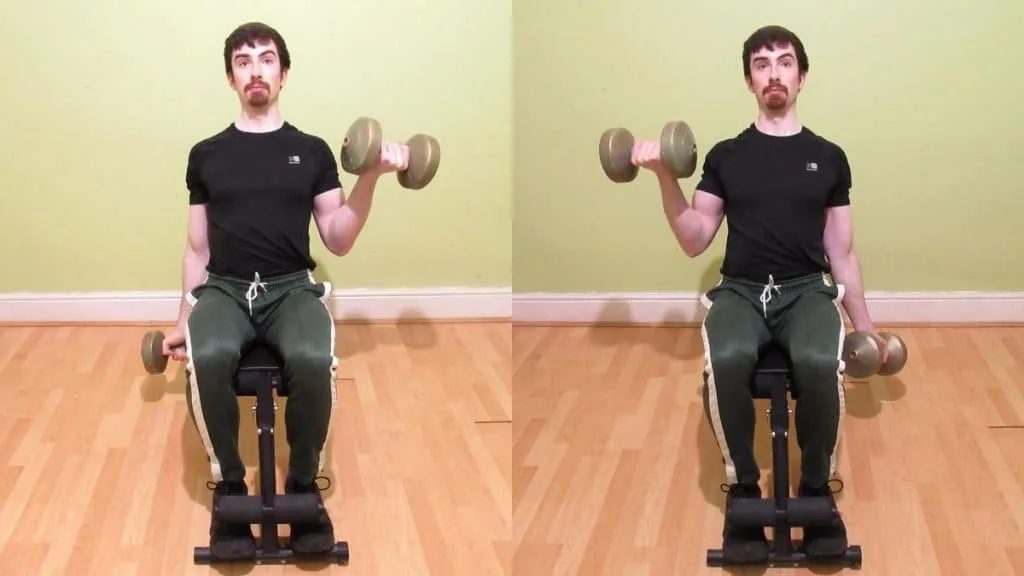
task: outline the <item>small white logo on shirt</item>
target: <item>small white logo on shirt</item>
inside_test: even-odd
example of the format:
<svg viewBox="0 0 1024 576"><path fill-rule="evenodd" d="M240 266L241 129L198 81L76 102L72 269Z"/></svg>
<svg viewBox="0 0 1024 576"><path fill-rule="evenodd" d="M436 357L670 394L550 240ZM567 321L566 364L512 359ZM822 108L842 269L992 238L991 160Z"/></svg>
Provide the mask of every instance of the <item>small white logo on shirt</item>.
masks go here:
<svg viewBox="0 0 1024 576"><path fill-rule="evenodd" d="M294 165L300 164L300 157L297 155L293 155L288 157L288 163Z"/></svg>
<svg viewBox="0 0 1024 576"><path fill-rule="evenodd" d="M806 165L806 171L811 172L817 172L818 168L818 164L815 162L807 162Z"/></svg>

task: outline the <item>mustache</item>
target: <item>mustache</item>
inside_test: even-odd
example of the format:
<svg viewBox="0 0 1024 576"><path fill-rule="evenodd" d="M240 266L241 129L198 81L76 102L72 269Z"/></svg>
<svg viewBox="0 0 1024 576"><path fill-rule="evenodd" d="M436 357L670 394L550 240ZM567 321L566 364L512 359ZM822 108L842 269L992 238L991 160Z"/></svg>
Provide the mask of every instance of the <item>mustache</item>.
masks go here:
<svg viewBox="0 0 1024 576"><path fill-rule="evenodd" d="M781 90L784 94L788 92L787 88L781 84L771 84L763 90L763 94L766 94L774 90Z"/></svg>
<svg viewBox="0 0 1024 576"><path fill-rule="evenodd" d="M268 87L265 83L259 82L253 82L246 86L246 90L249 90L253 88L259 87L264 89L269 90L269 85Z"/></svg>

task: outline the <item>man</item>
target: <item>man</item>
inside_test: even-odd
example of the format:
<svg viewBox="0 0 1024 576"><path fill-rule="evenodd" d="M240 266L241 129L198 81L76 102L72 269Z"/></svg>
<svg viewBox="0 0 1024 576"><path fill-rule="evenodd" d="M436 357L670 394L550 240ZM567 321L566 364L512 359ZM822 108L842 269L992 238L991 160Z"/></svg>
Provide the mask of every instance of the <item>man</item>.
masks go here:
<svg viewBox="0 0 1024 576"><path fill-rule="evenodd" d="M367 219L379 175L407 166L409 151L399 144L384 144L380 166L359 178L346 201L333 154L324 140L304 133L282 119L278 98L287 81L292 57L280 33L262 23L248 23L234 30L225 40L223 58L229 86L238 94L241 115L225 129L193 146L187 158L186 183L189 193L188 231L182 266L184 292L177 326L164 341L164 353L187 361L189 410L207 453L216 485L214 499L225 494L246 494L245 469L237 448L239 412L232 384L241 353L258 338L280 354L290 395L284 416L291 455L284 490L289 493L319 493L314 481L323 468L323 449L329 431L335 395L334 323L325 304L332 287L313 281L308 231L311 215L326 249L339 256L349 253ZM222 525L216 521L211 525L210 546L215 556L232 559L252 558L257 548L249 525ZM291 525L292 546L297 553L325 552L335 544L331 520L325 513L316 523Z"/></svg>
<svg viewBox="0 0 1024 576"><path fill-rule="evenodd" d="M753 448L755 413L750 385L760 349L773 340L790 354L793 373L793 394L797 401L795 420L803 462L798 494L832 496L826 484L836 468L835 453L844 412L843 363L840 359L845 327L838 303L843 303L856 330L874 330L864 299L859 263L853 248L850 203L851 171L843 149L800 124L795 105L809 68L805 48L796 34L776 25L755 31L743 45L742 60L746 82L758 105L757 119L738 135L715 144L706 154L702 177L689 204L676 181L658 162L658 141L646 141L635 147L633 163L650 169L658 176L665 214L684 252L693 258L706 250L726 217L729 230L721 282L701 298L707 310L702 331L705 346L704 401L706 415L722 453L731 498L760 497L760 475ZM763 528L746 529L725 525L723 552L733 562L764 562L770 552ZM833 556L847 548L845 528L841 521L830 527L804 529L805 552L813 556Z"/></svg>

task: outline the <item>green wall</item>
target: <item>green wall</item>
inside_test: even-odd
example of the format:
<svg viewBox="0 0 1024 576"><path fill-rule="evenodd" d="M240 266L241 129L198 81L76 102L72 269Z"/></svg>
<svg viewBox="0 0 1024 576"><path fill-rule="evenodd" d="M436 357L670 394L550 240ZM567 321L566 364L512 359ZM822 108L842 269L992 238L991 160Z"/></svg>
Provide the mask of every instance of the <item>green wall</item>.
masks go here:
<svg viewBox="0 0 1024 576"><path fill-rule="evenodd" d="M24 2L7 8L1 25L5 69L0 104L6 114L0 148L5 210L0 211L0 291L168 290L178 288L186 209L183 175L188 147L234 120L238 102L224 81L220 52L224 36L242 21L263 20L281 29L294 53L294 70L281 102L286 119L325 138L336 151L347 126L359 114L379 117L389 138L404 139L415 131L431 132L443 143L441 171L428 190L406 192L391 178L383 179L369 225L351 256L334 258L313 238L322 273L340 287L509 286L521 291L697 290L714 282L726 231L704 255L692 261L679 251L663 218L654 179L645 173L633 184L614 185L604 177L597 159L597 138L607 126L625 125L641 136L655 136L666 120L683 119L695 129L701 151L739 131L754 118L755 107L740 75L740 43L754 28L767 23L784 23L805 39L812 71L801 99L801 117L810 127L846 148L854 170L856 235L868 290L1018 290L1024 288L1020 125L1018 103L1024 80L1014 63L1024 4L984 0L969 10L952 3L911 0L901 3L719 2L519 0L286 4L266 1L123 3L59 1L34 6ZM697 177L682 182L689 194Z"/></svg>
<svg viewBox="0 0 1024 576"><path fill-rule="evenodd" d="M798 106L803 123L846 148L853 169L855 230L867 291L1024 290L1024 197L1021 98L1024 93L1018 57L1024 5L1003 0L981 0L973 7L947 1L798 2L641 0L634 4L619 1L517 0L514 38L515 291L693 291L715 282L724 244L725 227L707 253L691 261L677 246L663 215L655 178L645 171L632 184L616 185L604 178L596 148L601 131L621 124L641 137L656 137L666 120L686 120L695 130L701 155L716 141L735 135L754 119L757 107L742 78L741 47L748 34L764 24L781 24L794 30L805 43L812 67ZM681 183L689 198L699 173Z"/></svg>
<svg viewBox="0 0 1024 576"><path fill-rule="evenodd" d="M403 141L418 130L434 134L442 145L442 164L432 185L421 191L404 190L391 176L381 180L370 221L354 251L342 259L329 254L314 235L315 255L325 276L341 287L509 286L511 282L511 6L507 1L467 2L457 0L352 2L206 1L189 0L146 2L60 0L35 4L20 2L6 6L0 28L4 63L0 107L5 113L0 149L4 209L0 213L0 291L174 290L180 288L180 261L185 238L187 201L183 175L190 145L226 126L238 116L238 100L224 79L222 41L235 26L250 20L265 21L281 31L293 55L293 69L281 101L284 117L305 131L321 135L337 153L346 128L359 115L375 116L382 122L385 138ZM342 184L351 189L356 177L342 173Z"/></svg>

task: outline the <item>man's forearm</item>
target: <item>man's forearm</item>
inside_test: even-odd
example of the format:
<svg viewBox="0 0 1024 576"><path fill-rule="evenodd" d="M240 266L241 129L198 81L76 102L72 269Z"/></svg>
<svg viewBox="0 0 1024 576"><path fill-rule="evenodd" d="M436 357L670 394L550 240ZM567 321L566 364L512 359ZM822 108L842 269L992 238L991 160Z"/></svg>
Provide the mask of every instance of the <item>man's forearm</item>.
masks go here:
<svg viewBox="0 0 1024 576"><path fill-rule="evenodd" d="M373 196L379 175L374 173L368 173L359 177L345 203L331 216L328 247L332 252L338 255L347 254L352 248L367 220L372 204Z"/></svg>
<svg viewBox="0 0 1024 576"><path fill-rule="evenodd" d="M662 195L663 210L672 229L685 253L690 256L696 256L702 250L703 220L697 212L692 210L683 193L677 179L671 176L659 174L658 180Z"/></svg>
<svg viewBox="0 0 1024 576"><path fill-rule="evenodd" d="M190 292L203 281L206 274L206 269L209 259L208 253L203 254L196 252L192 247L186 247L182 261L182 296L179 309L178 327L185 328L192 307L187 297Z"/></svg>
<svg viewBox="0 0 1024 576"><path fill-rule="evenodd" d="M874 327L866 303L862 277L858 259L853 251L840 258L832 259L831 263L833 279L838 283L843 285L845 292L843 300L843 305L853 325L854 330L861 331L873 331Z"/></svg>

